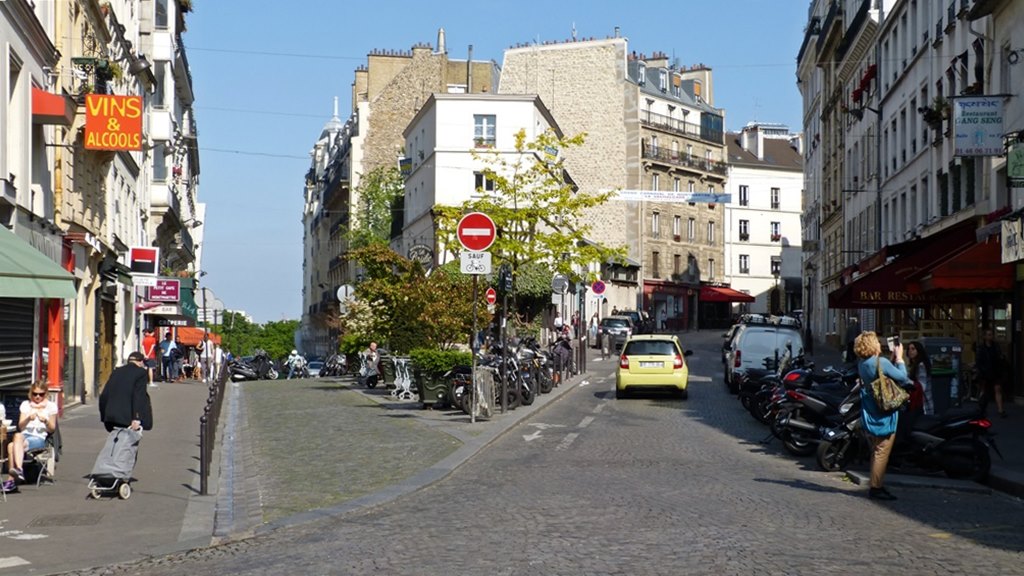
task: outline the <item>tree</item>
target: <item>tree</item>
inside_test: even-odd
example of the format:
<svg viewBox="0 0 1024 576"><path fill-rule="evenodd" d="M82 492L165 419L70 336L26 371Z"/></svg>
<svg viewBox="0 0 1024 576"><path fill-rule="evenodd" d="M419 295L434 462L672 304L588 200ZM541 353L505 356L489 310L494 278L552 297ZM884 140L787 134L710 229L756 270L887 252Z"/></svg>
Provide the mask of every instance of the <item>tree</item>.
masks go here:
<svg viewBox="0 0 1024 576"><path fill-rule="evenodd" d="M373 244L382 244L387 245L390 240L392 223L392 205L403 196L404 181L397 167L378 167L363 175L359 185L356 189L358 201L357 210L351 217L352 227L347 233L350 249L357 249Z"/></svg>
<svg viewBox="0 0 1024 576"><path fill-rule="evenodd" d="M507 262L511 266L518 291L521 277L530 276L529 286L536 287L538 275L545 277L540 286L550 286L551 272L558 272L581 281L593 281L597 275L577 270L589 270L592 263L625 259L625 247L606 247L589 239L591 227L586 220L587 213L603 205L610 199L612 192L579 193L563 168L563 151L583 145L585 135L562 137L549 130L528 143L524 129L515 134L515 154L509 154L494 150L482 153L473 151L474 157L487 163L482 176L494 186L481 186L477 191L479 198L468 201L457 207L436 207L439 240L448 250L457 251L456 226L461 215L473 211L484 212L494 220L498 233L490 250L495 267ZM542 288L544 294L550 294L549 288Z"/></svg>

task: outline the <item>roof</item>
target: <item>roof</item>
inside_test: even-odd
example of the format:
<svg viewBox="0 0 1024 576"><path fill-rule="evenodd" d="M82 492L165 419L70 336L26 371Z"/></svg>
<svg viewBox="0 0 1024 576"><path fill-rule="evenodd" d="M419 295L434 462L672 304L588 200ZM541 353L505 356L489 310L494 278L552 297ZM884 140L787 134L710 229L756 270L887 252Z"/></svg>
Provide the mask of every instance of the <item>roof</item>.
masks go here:
<svg viewBox="0 0 1024 576"><path fill-rule="evenodd" d="M638 84L641 93L676 102L683 106L710 114L721 116L723 112L701 100L697 100L687 89L681 89L678 94L673 94L671 90L663 91L659 88L661 70L666 70L670 77L671 85L671 74L677 71L670 68L653 66L645 64L644 82L640 84L640 59L630 59L627 64L627 79L632 82ZM683 81L682 85L685 87L689 86L692 91L692 82Z"/></svg>
<svg viewBox="0 0 1024 576"><path fill-rule="evenodd" d="M729 132L726 139L729 164L751 167L776 168L790 170L803 170L803 158L799 151L792 146L788 140L777 138L763 138L763 158L759 159L754 152L743 149L741 145L742 133Z"/></svg>

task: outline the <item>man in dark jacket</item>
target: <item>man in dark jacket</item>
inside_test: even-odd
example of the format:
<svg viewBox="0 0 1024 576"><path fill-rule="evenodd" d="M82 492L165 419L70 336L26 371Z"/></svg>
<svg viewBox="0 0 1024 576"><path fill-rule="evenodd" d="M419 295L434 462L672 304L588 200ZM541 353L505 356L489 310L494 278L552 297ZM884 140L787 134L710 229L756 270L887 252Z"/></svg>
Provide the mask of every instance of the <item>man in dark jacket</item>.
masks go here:
<svg viewBox="0 0 1024 576"><path fill-rule="evenodd" d="M116 427L148 430L152 428L153 422L151 404L147 388L148 384L148 374L144 366L145 356L136 350L130 354L126 364L115 369L106 383L99 397L99 407L101 420L105 425L108 432Z"/></svg>

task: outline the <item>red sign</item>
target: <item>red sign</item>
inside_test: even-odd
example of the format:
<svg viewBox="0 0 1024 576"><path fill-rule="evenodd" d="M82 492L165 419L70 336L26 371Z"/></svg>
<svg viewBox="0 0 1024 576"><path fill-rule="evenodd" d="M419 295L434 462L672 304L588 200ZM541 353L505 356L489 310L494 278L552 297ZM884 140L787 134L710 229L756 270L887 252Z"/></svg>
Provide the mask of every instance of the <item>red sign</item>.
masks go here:
<svg viewBox="0 0 1024 576"><path fill-rule="evenodd" d="M592 292L596 295L601 295L606 291L606 286L604 282L599 280L593 282L591 288Z"/></svg>
<svg viewBox="0 0 1024 576"><path fill-rule="evenodd" d="M129 253L130 270L134 274L155 276L157 273L159 258L159 249L151 247L131 247Z"/></svg>
<svg viewBox="0 0 1024 576"><path fill-rule="evenodd" d="M485 293L486 302L489 304L495 304L497 296L495 289L493 287L489 287Z"/></svg>
<svg viewBox="0 0 1024 576"><path fill-rule="evenodd" d="M141 96L125 96L94 94L87 94L86 99L85 148L92 150L142 150L142 123L143 101Z"/></svg>
<svg viewBox="0 0 1024 576"><path fill-rule="evenodd" d="M180 298L180 280L174 279L156 279L156 285L149 288L148 300L154 302L178 302Z"/></svg>
<svg viewBox="0 0 1024 576"><path fill-rule="evenodd" d="M478 212L473 212L467 214L460 219L457 229L458 240L465 249L471 251L484 251L492 245L496 236L496 227L493 221L488 215Z"/></svg>

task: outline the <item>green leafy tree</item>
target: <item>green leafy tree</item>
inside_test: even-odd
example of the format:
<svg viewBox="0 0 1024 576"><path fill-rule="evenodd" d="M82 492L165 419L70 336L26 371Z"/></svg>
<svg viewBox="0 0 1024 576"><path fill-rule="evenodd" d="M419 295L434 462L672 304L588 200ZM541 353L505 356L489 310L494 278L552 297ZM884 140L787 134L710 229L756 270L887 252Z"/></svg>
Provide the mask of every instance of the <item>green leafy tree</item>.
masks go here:
<svg viewBox="0 0 1024 576"><path fill-rule="evenodd" d="M357 188L358 205L351 219L353 224L348 236L350 248L357 249L373 244L382 244L387 245L390 239L392 226L392 205L403 196L404 181L397 167L378 167L363 175Z"/></svg>
<svg viewBox="0 0 1024 576"><path fill-rule="evenodd" d="M472 152L475 158L482 159L487 165L482 171L485 178L493 183L493 191L481 186L476 192L480 196L457 207L437 207L439 240L450 250L457 251L459 246L455 234L459 218L467 212L478 211L490 215L497 228L496 240L490 249L495 267L506 263L511 266L518 295L521 289L526 299L546 297L550 292L551 273L558 272L580 281L590 281L597 278L591 273L578 274L577 270L589 270L591 263L625 259L625 247L605 247L589 237L592 227L587 221L587 214L608 202L613 192L580 193L567 177L562 164L565 151L582 145L586 136L561 137L550 130L527 142L525 129L515 134L515 154L496 151Z"/></svg>
<svg viewBox="0 0 1024 576"><path fill-rule="evenodd" d="M271 358L279 359L288 355L295 346L295 333L298 331L300 322L297 320L285 320L283 321L274 321L268 322L262 325L259 337L259 347L267 351Z"/></svg>
<svg viewBox="0 0 1024 576"><path fill-rule="evenodd" d="M222 337L222 347L238 356L248 355L258 346L259 338L259 326L250 322L240 313L225 311L219 331Z"/></svg>

